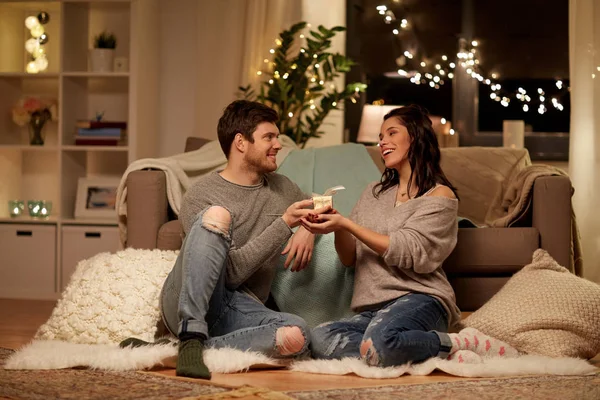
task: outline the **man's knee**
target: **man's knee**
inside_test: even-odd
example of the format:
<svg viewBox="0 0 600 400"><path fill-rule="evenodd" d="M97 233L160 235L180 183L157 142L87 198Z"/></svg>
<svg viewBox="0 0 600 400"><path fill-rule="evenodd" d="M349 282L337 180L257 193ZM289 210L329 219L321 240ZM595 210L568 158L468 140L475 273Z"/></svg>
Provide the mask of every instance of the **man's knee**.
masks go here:
<svg viewBox="0 0 600 400"><path fill-rule="evenodd" d="M276 333L276 347L279 354L283 356L290 355L294 355L302 352L306 347L307 340L303 331L299 326L285 326L278 329Z"/></svg>
<svg viewBox="0 0 600 400"><path fill-rule="evenodd" d="M212 206L206 210L202 216L202 225L206 228L213 231L217 231L224 234L229 235L229 229L231 222L231 216L228 210L222 207L218 206Z"/></svg>

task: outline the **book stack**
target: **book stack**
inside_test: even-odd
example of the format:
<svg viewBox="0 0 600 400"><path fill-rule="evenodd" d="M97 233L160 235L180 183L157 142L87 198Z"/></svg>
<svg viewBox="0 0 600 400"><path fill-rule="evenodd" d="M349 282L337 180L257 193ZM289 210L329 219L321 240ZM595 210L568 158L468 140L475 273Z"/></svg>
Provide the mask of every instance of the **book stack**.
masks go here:
<svg viewBox="0 0 600 400"><path fill-rule="evenodd" d="M113 146L126 145L126 136L127 122L112 121L93 121L81 120L76 123L75 145L94 146Z"/></svg>

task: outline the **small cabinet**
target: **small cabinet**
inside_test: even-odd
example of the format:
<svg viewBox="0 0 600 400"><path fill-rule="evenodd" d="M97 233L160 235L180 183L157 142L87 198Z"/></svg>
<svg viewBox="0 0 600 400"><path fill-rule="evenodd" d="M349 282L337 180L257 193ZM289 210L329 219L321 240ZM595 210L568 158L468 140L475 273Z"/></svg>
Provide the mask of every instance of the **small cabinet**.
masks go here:
<svg viewBox="0 0 600 400"><path fill-rule="evenodd" d="M120 247L118 227L108 226L62 226L62 254L60 288L61 291L65 289L79 261L92 257L102 252L109 252L114 253L120 249Z"/></svg>
<svg viewBox="0 0 600 400"><path fill-rule="evenodd" d="M0 298L56 299L56 225L16 224L0 224Z"/></svg>

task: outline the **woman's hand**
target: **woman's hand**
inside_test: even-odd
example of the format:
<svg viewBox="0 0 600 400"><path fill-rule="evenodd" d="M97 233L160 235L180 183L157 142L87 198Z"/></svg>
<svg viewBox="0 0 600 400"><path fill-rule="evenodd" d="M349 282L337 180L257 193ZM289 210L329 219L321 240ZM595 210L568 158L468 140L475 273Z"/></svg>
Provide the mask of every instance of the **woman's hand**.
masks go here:
<svg viewBox="0 0 600 400"><path fill-rule="evenodd" d="M325 214L310 214L306 217L301 219L302 226L313 234L325 234L338 231L345 228L348 221L347 218L338 213L336 210L333 209Z"/></svg>

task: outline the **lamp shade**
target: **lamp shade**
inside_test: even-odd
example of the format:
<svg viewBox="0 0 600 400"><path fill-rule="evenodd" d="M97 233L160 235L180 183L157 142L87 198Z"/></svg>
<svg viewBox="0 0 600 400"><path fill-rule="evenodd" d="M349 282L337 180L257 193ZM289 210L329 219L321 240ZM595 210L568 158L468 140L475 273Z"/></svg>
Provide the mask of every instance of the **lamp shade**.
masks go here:
<svg viewBox="0 0 600 400"><path fill-rule="evenodd" d="M357 142L362 143L375 143L379 142L379 135L381 126L383 122L383 117L392 110L402 106L386 105L376 105L366 104L363 108L357 139Z"/></svg>

